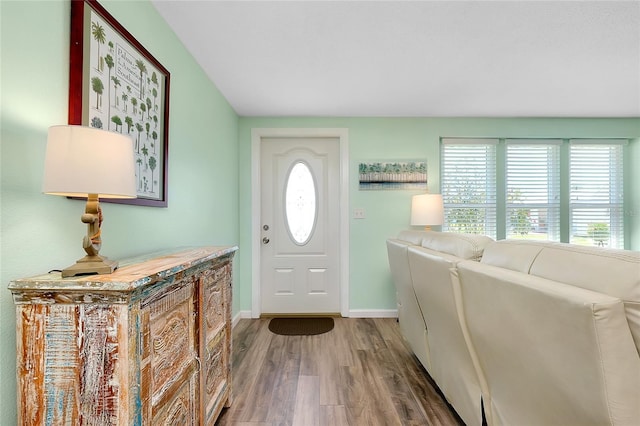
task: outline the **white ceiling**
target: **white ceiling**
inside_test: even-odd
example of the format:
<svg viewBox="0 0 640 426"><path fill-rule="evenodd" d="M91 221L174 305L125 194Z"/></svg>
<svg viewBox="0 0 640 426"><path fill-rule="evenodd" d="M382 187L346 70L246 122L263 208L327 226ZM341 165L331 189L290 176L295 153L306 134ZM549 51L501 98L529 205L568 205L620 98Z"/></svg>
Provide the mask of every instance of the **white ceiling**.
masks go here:
<svg viewBox="0 0 640 426"><path fill-rule="evenodd" d="M240 116L504 117L640 117L640 1L235 1L151 0L154 5Z"/></svg>

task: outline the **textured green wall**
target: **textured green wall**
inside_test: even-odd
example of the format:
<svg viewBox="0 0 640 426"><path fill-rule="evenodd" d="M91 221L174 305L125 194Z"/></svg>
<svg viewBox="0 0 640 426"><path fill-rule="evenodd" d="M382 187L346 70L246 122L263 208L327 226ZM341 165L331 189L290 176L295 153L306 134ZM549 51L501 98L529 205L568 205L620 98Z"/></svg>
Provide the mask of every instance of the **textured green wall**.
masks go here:
<svg viewBox="0 0 640 426"><path fill-rule="evenodd" d="M11 280L69 266L84 254L80 243L87 227L79 221L85 207L82 202L41 194L42 169L48 126L67 123L70 1L4 1L0 2L1 51L1 159L0 228L1 234L0 277L0 426L16 424L15 347L15 319L11 294L6 288ZM148 1L117 2L100 0L101 4L125 26L171 73L169 140L169 208L151 208L104 203L103 246L101 253L115 259L164 248L191 245L234 245L238 243L238 161L237 139L238 117Z"/></svg>
<svg viewBox="0 0 640 426"><path fill-rule="evenodd" d="M426 159L428 164L429 191L439 192L439 137L556 137L560 138L609 137L638 138L640 134L640 119L622 119L505 118L501 119L473 118L249 118L241 117L239 130L240 188L240 246L244 248L239 255L243 265L251 265L251 215L259 213L259 208L251 205L251 128L337 127L349 129L350 179L350 217L354 208L365 208L366 219L350 219L350 309L371 311L395 309L395 292L391 282L386 253L385 239L408 227L411 196L418 192L412 191L359 191L357 179L358 162L367 160ZM630 169L634 176L629 175L629 206L635 205L635 217L626 217L632 249L640 250L640 182L640 142L636 139L631 144ZM245 267L241 269L240 310L251 311L251 268Z"/></svg>

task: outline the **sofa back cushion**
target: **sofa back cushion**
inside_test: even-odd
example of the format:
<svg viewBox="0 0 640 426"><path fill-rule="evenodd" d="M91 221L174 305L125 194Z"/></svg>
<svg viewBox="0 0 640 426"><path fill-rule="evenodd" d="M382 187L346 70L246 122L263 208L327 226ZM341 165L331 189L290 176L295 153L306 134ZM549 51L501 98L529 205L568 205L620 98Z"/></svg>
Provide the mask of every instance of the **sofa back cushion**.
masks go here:
<svg viewBox="0 0 640 426"><path fill-rule="evenodd" d="M406 242L411 245L421 245L423 239L428 231L406 230L402 230L395 239Z"/></svg>
<svg viewBox="0 0 640 426"><path fill-rule="evenodd" d="M530 274L540 277L568 284L609 295L618 298L623 301L628 322L640 355L640 252L579 246L559 243L549 243L543 247L530 268Z"/></svg>
<svg viewBox="0 0 640 426"><path fill-rule="evenodd" d="M543 245L537 242L517 240L499 240L485 247L484 253L481 262L490 265L528 274L535 259L543 248Z"/></svg>
<svg viewBox="0 0 640 426"><path fill-rule="evenodd" d="M500 240L485 247L482 263L528 274L602 293L618 298L623 301L628 322L639 354L640 354L640 252L573 245L564 243L536 241L510 240Z"/></svg>
<svg viewBox="0 0 640 426"><path fill-rule="evenodd" d="M575 424L598 424L625 425L636 424L640 416L640 361L625 316L624 306L619 298L551 280L475 262L465 261L458 264L453 286L459 286L465 327L468 331L470 349L478 361L479 373L487 387L484 402L491 424L518 425Z"/></svg>
<svg viewBox="0 0 640 426"><path fill-rule="evenodd" d="M487 236L471 234L466 234L447 232L434 232L426 231L422 240L422 246L429 249L448 254L464 259L477 261L482 258L485 247L494 241L494 240Z"/></svg>

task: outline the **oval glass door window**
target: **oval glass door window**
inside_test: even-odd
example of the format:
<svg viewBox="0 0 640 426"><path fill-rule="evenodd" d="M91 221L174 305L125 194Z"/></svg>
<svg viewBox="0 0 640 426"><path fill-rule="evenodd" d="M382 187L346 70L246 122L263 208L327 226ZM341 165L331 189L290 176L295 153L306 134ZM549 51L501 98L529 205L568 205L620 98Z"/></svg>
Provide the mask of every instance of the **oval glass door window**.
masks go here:
<svg viewBox="0 0 640 426"><path fill-rule="evenodd" d="M315 226L317 213L316 204L316 185L310 169L304 162L297 162L290 170L285 186L285 212L287 225L289 234L296 244L303 245L308 242L313 232Z"/></svg>

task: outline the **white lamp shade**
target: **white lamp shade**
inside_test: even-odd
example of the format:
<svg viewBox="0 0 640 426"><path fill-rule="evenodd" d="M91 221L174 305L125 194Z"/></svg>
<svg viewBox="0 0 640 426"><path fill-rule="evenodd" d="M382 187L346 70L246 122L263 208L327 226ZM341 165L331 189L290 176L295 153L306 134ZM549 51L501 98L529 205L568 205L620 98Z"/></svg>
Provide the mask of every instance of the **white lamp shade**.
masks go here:
<svg viewBox="0 0 640 426"><path fill-rule="evenodd" d="M49 128L44 169L43 193L66 196L87 196L87 194L97 194L101 198L136 198L135 168L134 163L133 142L131 138L121 134L88 127L68 125L70 126L53 126Z"/></svg>
<svg viewBox="0 0 640 426"><path fill-rule="evenodd" d="M443 199L441 194L424 194L420 195L412 196L411 219L410 224L416 226L441 225L444 223L444 216Z"/></svg>

